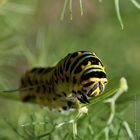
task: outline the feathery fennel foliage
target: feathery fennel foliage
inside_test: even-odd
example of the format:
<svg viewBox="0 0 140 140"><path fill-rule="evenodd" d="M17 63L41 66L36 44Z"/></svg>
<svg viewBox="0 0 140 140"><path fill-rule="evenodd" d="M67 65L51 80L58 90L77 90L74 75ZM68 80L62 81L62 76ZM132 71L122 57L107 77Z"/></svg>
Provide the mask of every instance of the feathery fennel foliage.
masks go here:
<svg viewBox="0 0 140 140"><path fill-rule="evenodd" d="M73 0L65 0L64 3L63 9L61 15L61 20L63 20L64 16L67 6L69 7L70 18L72 21L73 18L72 13L73 15L72 8L73 10L72 5ZM120 12L120 0L114 0L115 8L118 20L120 24L122 29L124 29L124 26ZM130 1L136 8L140 10L140 4L135 0L130 0ZM83 8L84 4L83 4L82 0L79 0L79 4L81 16L83 15ZM102 0L99 0L99 2L102 2Z"/></svg>

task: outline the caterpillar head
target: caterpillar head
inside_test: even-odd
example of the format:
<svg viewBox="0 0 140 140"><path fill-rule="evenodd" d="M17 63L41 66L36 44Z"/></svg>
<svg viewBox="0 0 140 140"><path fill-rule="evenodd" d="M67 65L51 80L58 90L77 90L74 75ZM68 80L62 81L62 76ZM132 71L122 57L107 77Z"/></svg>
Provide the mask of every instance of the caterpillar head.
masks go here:
<svg viewBox="0 0 140 140"><path fill-rule="evenodd" d="M105 78L101 79L96 79L96 81L88 81L90 82L86 84L86 88L85 86L82 86L81 90L78 90L77 93L77 99L82 103L89 103L89 99L94 98L94 97L99 95L102 94L105 88L106 82L107 84L107 79Z"/></svg>
<svg viewBox="0 0 140 140"><path fill-rule="evenodd" d="M93 83L89 88L86 89L88 89L87 94L87 95L89 98L94 96L98 96L98 95L102 94L105 88L105 86L107 83L107 79L105 78L101 79L96 79Z"/></svg>

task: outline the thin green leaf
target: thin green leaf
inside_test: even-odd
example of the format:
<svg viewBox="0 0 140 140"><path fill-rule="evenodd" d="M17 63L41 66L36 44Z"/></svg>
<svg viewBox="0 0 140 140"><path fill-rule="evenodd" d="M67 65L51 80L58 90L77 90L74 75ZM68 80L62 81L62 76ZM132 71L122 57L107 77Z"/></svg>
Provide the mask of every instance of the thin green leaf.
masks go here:
<svg viewBox="0 0 140 140"><path fill-rule="evenodd" d="M72 16L72 0L69 0L69 4L70 16L71 21L73 17Z"/></svg>
<svg viewBox="0 0 140 140"><path fill-rule="evenodd" d="M120 0L116 0L114 1L115 3L115 7L117 15L117 17L121 26L121 27L123 31L124 27L122 19L120 14L119 1Z"/></svg>
<svg viewBox="0 0 140 140"><path fill-rule="evenodd" d="M63 20L66 8L67 4L68 4L68 0L65 0L63 8L61 15L61 18L59 19Z"/></svg>
<svg viewBox="0 0 140 140"><path fill-rule="evenodd" d="M79 0L80 4L80 8L81 16L83 15L83 5L82 0Z"/></svg>
<svg viewBox="0 0 140 140"><path fill-rule="evenodd" d="M19 94L18 93L10 94L0 93L0 97L7 99L18 101L20 100Z"/></svg>
<svg viewBox="0 0 140 140"><path fill-rule="evenodd" d="M140 4L135 0L130 0L134 6L140 10Z"/></svg>
<svg viewBox="0 0 140 140"><path fill-rule="evenodd" d="M107 91L99 96L93 97L95 98L89 99L89 102L91 103L87 104L81 104L81 107L87 106L93 104L94 104L105 99L106 98L114 94L118 89L118 87L115 87Z"/></svg>

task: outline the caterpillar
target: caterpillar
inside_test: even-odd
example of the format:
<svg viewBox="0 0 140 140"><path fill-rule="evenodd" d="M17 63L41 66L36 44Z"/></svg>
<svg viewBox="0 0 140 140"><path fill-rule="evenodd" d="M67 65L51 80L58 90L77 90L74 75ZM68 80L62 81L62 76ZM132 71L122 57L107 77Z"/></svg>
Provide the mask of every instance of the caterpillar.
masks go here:
<svg viewBox="0 0 140 140"><path fill-rule="evenodd" d="M36 67L30 70L26 71L24 75L22 76L20 84L20 89L28 89L26 90L21 90L20 93L21 100L24 102L32 102L45 106L49 107L51 109L56 108L66 110L79 107L79 104L85 104L89 103L89 99L99 95L103 93L107 80L105 70L105 68L101 61L96 55L95 53L87 51L77 51L72 53L71 53L59 61L56 65L57 66L47 67Z"/></svg>

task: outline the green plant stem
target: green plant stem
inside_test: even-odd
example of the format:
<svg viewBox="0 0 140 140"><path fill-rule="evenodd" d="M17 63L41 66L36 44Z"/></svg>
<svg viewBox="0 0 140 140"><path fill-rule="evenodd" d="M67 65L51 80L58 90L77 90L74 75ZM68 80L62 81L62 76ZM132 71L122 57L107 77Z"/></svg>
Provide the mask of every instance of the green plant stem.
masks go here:
<svg viewBox="0 0 140 140"><path fill-rule="evenodd" d="M64 16L67 4L68 4L68 0L65 0L64 3L63 9L61 14L61 18L59 19L63 20L64 18Z"/></svg>
<svg viewBox="0 0 140 140"><path fill-rule="evenodd" d="M72 16L72 0L69 0L69 5L70 17L71 21L73 17Z"/></svg>
<svg viewBox="0 0 140 140"><path fill-rule="evenodd" d="M77 132L77 121L85 114L87 114L88 110L86 107L82 107L84 108L80 108L78 113L75 118L69 121L64 122L60 123L57 125L56 124L56 128L59 128L63 126L64 125L68 124L72 124L73 128L73 138L76 139L78 133Z"/></svg>
<svg viewBox="0 0 140 140"><path fill-rule="evenodd" d="M130 0L134 6L140 10L140 4L135 0Z"/></svg>
<svg viewBox="0 0 140 140"><path fill-rule="evenodd" d="M104 133L105 135L105 140L109 140L109 133L111 129L113 126L113 122L115 115L116 112L115 109L116 111L115 106L116 100L125 92L126 92L128 88L126 79L125 78L121 78L120 81L120 87L117 91L113 96L109 98L104 101L105 103L109 103L110 105L110 115L107 121L107 125L102 129L103 130L99 132L101 133L98 133L94 139L96 140L97 139L101 136L100 135Z"/></svg>
<svg viewBox="0 0 140 140"><path fill-rule="evenodd" d="M115 114L116 111L114 110L116 110L115 107L116 100L125 92L126 92L128 88L126 79L125 78L121 78L120 81L120 87L118 91L117 90L116 95L115 93L113 97L112 95L112 97L105 100L105 103L110 103L110 113L111 111L109 118L107 122L107 125L104 130L106 138L106 140L108 140L110 128L113 123L113 121Z"/></svg>
<svg viewBox="0 0 140 140"><path fill-rule="evenodd" d="M123 125L127 132L130 138L130 139L135 140L134 136L130 128L128 123L125 121L124 120Z"/></svg>
<svg viewBox="0 0 140 140"><path fill-rule="evenodd" d="M83 14L83 5L82 0L79 0L80 6L81 17Z"/></svg>

